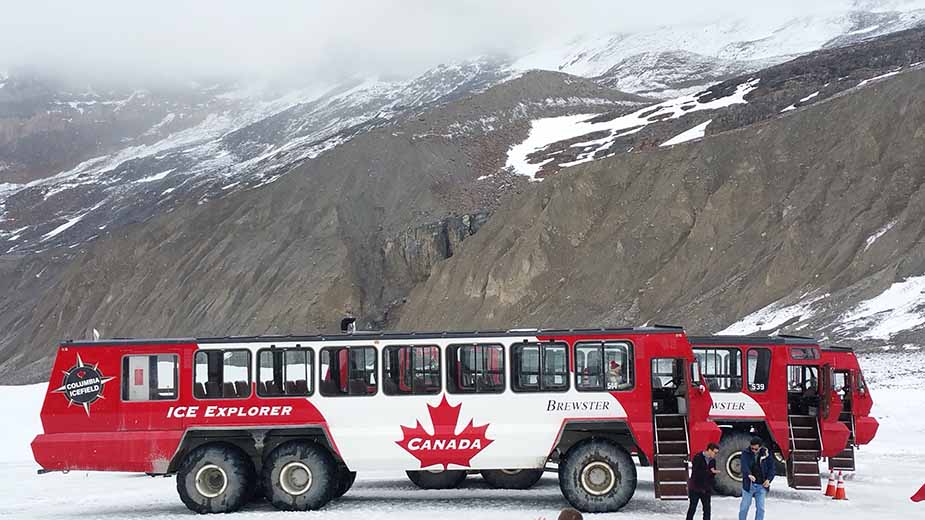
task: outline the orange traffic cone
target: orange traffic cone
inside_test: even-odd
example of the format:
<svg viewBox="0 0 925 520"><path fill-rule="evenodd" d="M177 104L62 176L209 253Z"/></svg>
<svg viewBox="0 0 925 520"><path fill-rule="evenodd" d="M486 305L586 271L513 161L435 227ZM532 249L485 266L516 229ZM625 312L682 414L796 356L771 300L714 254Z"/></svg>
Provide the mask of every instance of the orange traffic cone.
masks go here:
<svg viewBox="0 0 925 520"><path fill-rule="evenodd" d="M834 497L836 493L836 483L834 473L830 472L827 486L825 490L824 495L830 497Z"/></svg>
<svg viewBox="0 0 925 520"><path fill-rule="evenodd" d="M847 500L844 482L841 472L839 472L838 481L836 491L833 497L834 500Z"/></svg>

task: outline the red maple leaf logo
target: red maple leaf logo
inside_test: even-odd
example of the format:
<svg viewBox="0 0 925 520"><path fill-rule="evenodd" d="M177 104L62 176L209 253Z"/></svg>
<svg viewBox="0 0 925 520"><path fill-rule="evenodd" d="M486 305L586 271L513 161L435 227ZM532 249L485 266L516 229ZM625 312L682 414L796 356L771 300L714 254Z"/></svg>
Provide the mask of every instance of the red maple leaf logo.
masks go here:
<svg viewBox="0 0 925 520"><path fill-rule="evenodd" d="M434 432L430 435L417 420L414 428L402 426L403 439L395 442L420 461L420 467L424 468L435 465L442 465L445 470L451 464L468 467L472 458L494 441L484 436L490 424L474 427L474 420L470 420L469 424L458 433L456 431L461 405L451 406L444 395L441 402L438 406L427 405Z"/></svg>

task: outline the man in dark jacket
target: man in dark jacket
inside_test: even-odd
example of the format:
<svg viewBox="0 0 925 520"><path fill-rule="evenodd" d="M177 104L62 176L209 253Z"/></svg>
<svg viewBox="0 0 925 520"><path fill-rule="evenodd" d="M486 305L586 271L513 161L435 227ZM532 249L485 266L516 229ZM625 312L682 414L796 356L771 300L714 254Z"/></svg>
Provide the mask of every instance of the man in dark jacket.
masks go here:
<svg viewBox="0 0 925 520"><path fill-rule="evenodd" d="M711 510L711 494L714 482L714 476L717 472L715 459L720 447L714 443L709 443L706 450L693 456L691 476L688 482L689 499L690 501L686 519L692 520L696 512L698 500L702 505L703 519L710 520Z"/></svg>
<svg viewBox="0 0 925 520"><path fill-rule="evenodd" d="M741 464L743 491L739 514L739 520L747 520L747 515L753 499L756 505L755 520L764 520L765 498L769 490L770 484L775 475L775 463L767 448L762 447L762 439L758 437L753 437L750 442L750 446L741 453Z"/></svg>

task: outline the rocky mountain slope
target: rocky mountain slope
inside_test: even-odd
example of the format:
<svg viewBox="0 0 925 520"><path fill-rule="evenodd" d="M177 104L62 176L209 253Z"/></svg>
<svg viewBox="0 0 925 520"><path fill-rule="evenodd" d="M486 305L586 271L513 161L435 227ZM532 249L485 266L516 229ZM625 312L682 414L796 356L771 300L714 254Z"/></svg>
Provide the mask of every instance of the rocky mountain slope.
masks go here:
<svg viewBox="0 0 925 520"><path fill-rule="evenodd" d="M365 81L332 86L318 85L279 94L271 90L193 90L160 97L144 92L133 92L128 101L69 101L70 93L54 92L56 97L33 99L26 105L15 100L37 95L42 83L31 82L32 91L14 81L0 89L0 94L11 89L20 94L5 104L0 96L0 127L29 128L32 121L52 118L63 127L54 132L41 128L28 135L13 136L8 146L13 150L0 156L21 157L22 165L0 170L0 179L16 180L28 172L39 178L24 184L0 184L0 253L30 253L62 246L75 246L99 236L100 232L168 212L188 201L205 201L272 182L294 166L393 118L477 92L512 75L498 62L480 60L454 66L442 66L412 80L395 82ZM127 116L158 122L138 135L110 123ZM64 143L94 139L99 145L78 149L82 155L72 156L42 143ZM48 177L43 165L43 157L58 164L73 163L69 169ZM99 138L99 129L120 137L120 147ZM191 95L196 101L183 106L175 99Z"/></svg>
<svg viewBox="0 0 925 520"><path fill-rule="evenodd" d="M528 183L521 177L501 174L483 177L502 168L505 149L525 138L532 119L588 110L635 110L649 100L603 88L590 81L559 73L534 72L461 100L399 118L356 136L261 189L245 190L205 203L189 202L151 221L125 226L85 245L37 254L0 257L0 332L0 372L18 380L41 378L53 343L63 337L86 337L93 327L110 336L136 336L280 333L328 328L347 312L362 316L366 323L383 325L413 285L427 277L433 264L457 252L460 242L478 229L507 193L514 193Z"/></svg>
<svg viewBox="0 0 925 520"><path fill-rule="evenodd" d="M925 267L925 183L925 70L915 69L767 121L706 137L701 141L640 153L625 154L569 168L504 206L456 256L438 264L430 278L412 291L402 312L398 328L469 327L612 325L622 323L681 323L693 332L714 332L761 308L745 322L730 328L730 332L797 331L860 345L925 341L925 304L921 282Z"/></svg>

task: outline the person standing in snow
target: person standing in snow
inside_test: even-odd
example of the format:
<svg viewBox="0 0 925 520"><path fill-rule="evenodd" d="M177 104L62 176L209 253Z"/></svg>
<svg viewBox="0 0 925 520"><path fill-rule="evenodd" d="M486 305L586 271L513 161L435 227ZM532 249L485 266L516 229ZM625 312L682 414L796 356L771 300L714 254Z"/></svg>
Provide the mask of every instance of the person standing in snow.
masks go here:
<svg viewBox="0 0 925 520"><path fill-rule="evenodd" d="M713 487L715 474L718 473L715 459L720 447L714 443L708 443L707 449L693 456L691 476L688 482L689 506L686 519L692 520L696 512L698 502L702 503L702 510L703 520L710 520L711 514L711 495Z"/></svg>
<svg viewBox="0 0 925 520"><path fill-rule="evenodd" d="M750 446L741 452L741 466L743 491L739 513L739 520L747 520L747 515L753 500L756 506L755 520L763 520L765 511L765 499L772 481L775 475L775 463L766 448L762 447L762 440L758 437L753 437L750 442Z"/></svg>

